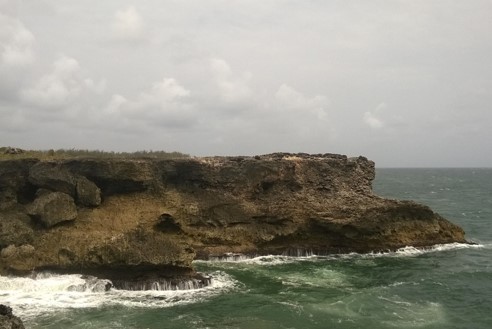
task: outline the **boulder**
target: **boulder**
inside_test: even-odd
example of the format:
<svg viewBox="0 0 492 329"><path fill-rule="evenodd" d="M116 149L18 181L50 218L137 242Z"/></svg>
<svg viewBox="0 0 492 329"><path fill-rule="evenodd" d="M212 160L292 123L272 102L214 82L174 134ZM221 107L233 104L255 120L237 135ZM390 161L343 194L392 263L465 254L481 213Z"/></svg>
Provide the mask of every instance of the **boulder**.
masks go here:
<svg viewBox="0 0 492 329"><path fill-rule="evenodd" d="M76 190L76 180L73 174L56 162L39 162L31 167L29 173L29 182L38 187L48 189L53 191L62 192L74 197Z"/></svg>
<svg viewBox="0 0 492 329"><path fill-rule="evenodd" d="M51 227L61 222L74 220L77 216L77 209L73 198L67 194L59 192L43 193L37 198L34 201L28 208L29 215L36 217L47 227Z"/></svg>
<svg viewBox="0 0 492 329"><path fill-rule="evenodd" d="M35 254L36 250L33 246L29 244L25 244L20 246L10 245L0 250L0 271L3 272L7 271L8 273L19 274L29 274L35 269L36 265L36 256Z"/></svg>
<svg viewBox="0 0 492 329"><path fill-rule="evenodd" d="M13 315L12 310L10 307L2 304L0 304L0 329L25 329L21 319L16 316Z"/></svg>
<svg viewBox="0 0 492 329"><path fill-rule="evenodd" d="M79 176L76 180L76 199L78 204L83 206L92 207L98 207L101 203L101 192L97 185L83 176Z"/></svg>

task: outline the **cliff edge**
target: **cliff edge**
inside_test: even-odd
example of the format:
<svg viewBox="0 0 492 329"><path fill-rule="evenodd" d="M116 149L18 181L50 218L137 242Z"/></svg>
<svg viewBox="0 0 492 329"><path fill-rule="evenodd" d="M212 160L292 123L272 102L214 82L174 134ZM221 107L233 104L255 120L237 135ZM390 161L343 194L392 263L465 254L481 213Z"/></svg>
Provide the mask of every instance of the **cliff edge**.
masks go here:
<svg viewBox="0 0 492 329"><path fill-rule="evenodd" d="M371 184L375 176L374 163L363 157L351 158L341 155L328 154L318 155L277 153L252 157L216 157L167 160L149 159L82 159L47 161L28 159L0 161L0 274L26 275L34 271L47 270L64 273L81 273L111 279L115 285L126 286L131 282L152 278L169 280L190 277L197 286L206 284L207 278L196 274L191 265L192 260L219 257L227 253L260 254L296 254L303 251L311 251L319 254L392 250L409 245L421 247L444 243L465 242L463 230L440 216L427 207L413 202L384 199L373 194Z"/></svg>

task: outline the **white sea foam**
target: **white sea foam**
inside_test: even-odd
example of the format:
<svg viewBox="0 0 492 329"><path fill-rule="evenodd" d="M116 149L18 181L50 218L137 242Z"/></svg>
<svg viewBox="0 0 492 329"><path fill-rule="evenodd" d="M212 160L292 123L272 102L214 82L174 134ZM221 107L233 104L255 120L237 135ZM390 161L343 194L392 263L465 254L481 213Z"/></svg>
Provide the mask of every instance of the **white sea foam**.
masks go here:
<svg viewBox="0 0 492 329"><path fill-rule="evenodd" d="M372 253L367 254L368 257L411 257L431 253L449 251L455 250L470 249L481 249L485 247L485 245L479 244L453 243L448 244L439 244L429 247L422 248L418 248L411 246L404 247L392 252Z"/></svg>
<svg viewBox="0 0 492 329"><path fill-rule="evenodd" d="M326 288L346 288L351 286L349 278L343 273L339 271L334 270L325 268L319 268L315 269L308 275L305 273L293 272L285 273L281 273L277 278L281 281L283 285L296 287L307 286L311 287Z"/></svg>
<svg viewBox="0 0 492 329"><path fill-rule="evenodd" d="M12 307L15 313L24 318L34 318L41 314L61 311L65 309L84 308L91 308L113 306L156 308L168 307L181 304L195 303L232 289L237 286L237 282L226 273L218 271L211 274L212 284L203 288L191 290L155 291L151 290L145 291L132 291L112 289L106 291L94 288L94 278L86 278L81 275L65 275L45 274L32 278L25 278L0 276L0 298L2 302ZM107 280L97 280L101 284L105 284Z"/></svg>
<svg viewBox="0 0 492 329"><path fill-rule="evenodd" d="M334 254L328 255L318 255L310 251L306 252L302 250L297 251L300 256L271 255L259 256L251 256L239 254L233 254L233 256L226 256L205 261L201 260L194 261L198 263L214 264L227 263L246 264L272 266L307 261L333 260L340 259L368 259L382 257L413 257L431 253L467 249L475 249L492 248L492 244L478 244L456 243L438 244L430 247L420 248L409 246L401 248L395 251L360 253Z"/></svg>

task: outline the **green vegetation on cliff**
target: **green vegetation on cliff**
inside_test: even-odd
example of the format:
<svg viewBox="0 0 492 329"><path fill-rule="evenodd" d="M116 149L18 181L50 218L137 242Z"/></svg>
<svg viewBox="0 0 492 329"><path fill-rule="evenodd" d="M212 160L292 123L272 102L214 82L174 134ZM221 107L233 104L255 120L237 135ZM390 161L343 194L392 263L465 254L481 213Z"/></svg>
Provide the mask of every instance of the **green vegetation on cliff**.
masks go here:
<svg viewBox="0 0 492 329"><path fill-rule="evenodd" d="M178 152L173 152L146 150L131 152L120 152L97 150L67 149L47 150L23 150L18 148L8 147L0 147L0 160L20 159L31 158L46 160L73 159L88 158L117 159L134 159L143 158L166 159L172 159L189 158L190 155Z"/></svg>

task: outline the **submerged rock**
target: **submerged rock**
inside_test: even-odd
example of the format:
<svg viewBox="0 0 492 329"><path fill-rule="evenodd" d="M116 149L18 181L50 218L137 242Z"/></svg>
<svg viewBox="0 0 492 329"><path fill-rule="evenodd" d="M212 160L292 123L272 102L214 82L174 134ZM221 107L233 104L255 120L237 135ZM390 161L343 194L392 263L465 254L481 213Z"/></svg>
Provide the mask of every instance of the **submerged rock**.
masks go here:
<svg viewBox="0 0 492 329"><path fill-rule="evenodd" d="M109 280L105 279L100 279L96 277L92 276L83 276L84 282L83 284L79 284L70 286L68 288L69 291L86 292L88 291L93 292L104 292L108 291L113 287L113 283Z"/></svg>
<svg viewBox="0 0 492 329"><path fill-rule="evenodd" d="M13 238L0 235L9 245L0 264L0 273L23 273L28 269L87 274L111 280L117 286L130 287L166 286L167 282L183 282L196 276L191 264L194 259L215 258L230 254L253 255L274 254L362 252L393 250L409 245L420 247L453 242L465 242L463 230L425 206L409 201L389 200L373 195L371 183L375 176L374 163L363 157L351 158L341 155L277 153L252 157L216 157L167 160L149 159L82 159L46 162L29 160L0 161L0 180L6 183L0 219L9 211L29 212L34 219L31 223L9 218L4 227L21 228L17 234L12 228ZM28 256L16 248L15 238L32 246ZM75 219L71 225L55 225L61 221ZM159 273L156 278L147 279L149 273ZM38 218L45 224L40 227L35 224ZM40 189L47 189L42 193L33 193Z"/></svg>

